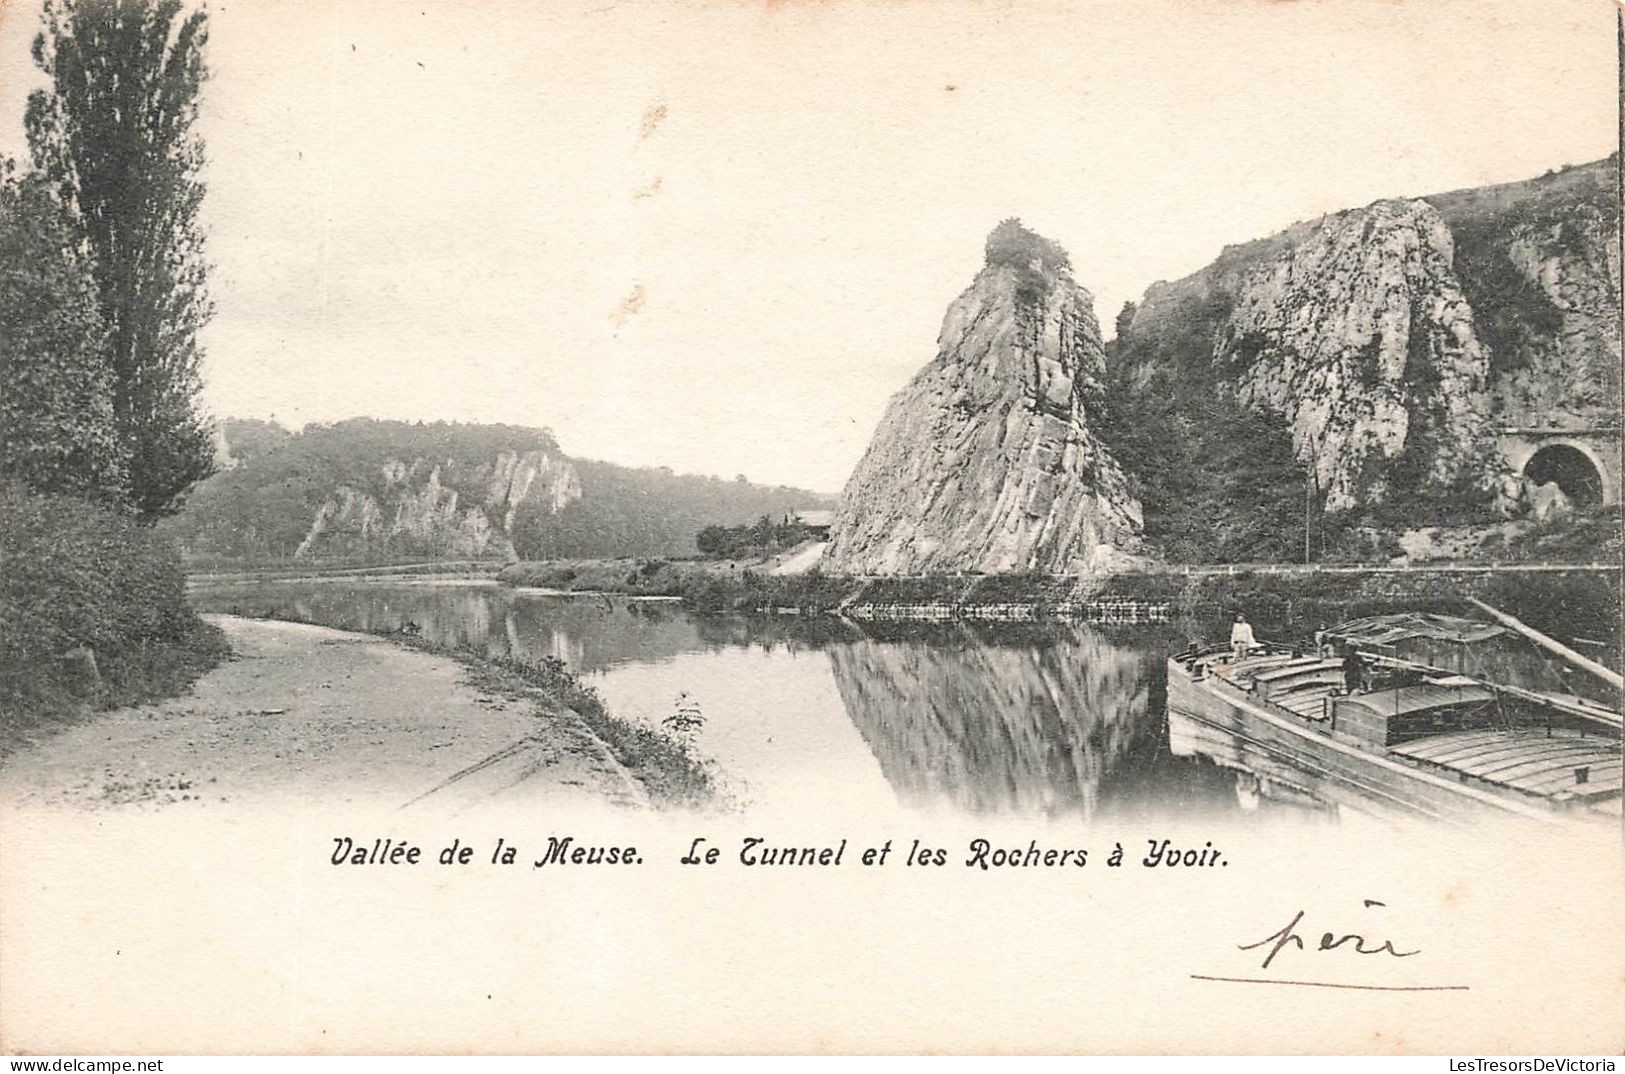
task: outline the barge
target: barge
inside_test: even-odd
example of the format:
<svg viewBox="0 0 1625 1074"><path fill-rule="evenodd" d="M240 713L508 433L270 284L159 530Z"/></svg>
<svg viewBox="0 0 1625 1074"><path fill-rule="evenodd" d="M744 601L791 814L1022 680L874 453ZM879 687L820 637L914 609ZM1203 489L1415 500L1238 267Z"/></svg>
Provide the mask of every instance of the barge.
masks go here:
<svg viewBox="0 0 1625 1074"><path fill-rule="evenodd" d="M1496 816L1542 821L1621 820L1621 723L1618 711L1591 699L1503 682L1399 655L1406 641L1424 640L1434 658L1455 646L1465 653L1502 633L1499 627L1447 617L1415 615L1380 623L1382 642L1373 644L1373 621L1367 620L1326 631L1312 651L1273 645L1257 645L1239 657L1229 648L1193 648L1169 658L1167 704L1171 750L1178 755L1200 755L1238 773L1238 786L1272 801L1293 801L1380 817L1409 816L1465 825Z"/></svg>

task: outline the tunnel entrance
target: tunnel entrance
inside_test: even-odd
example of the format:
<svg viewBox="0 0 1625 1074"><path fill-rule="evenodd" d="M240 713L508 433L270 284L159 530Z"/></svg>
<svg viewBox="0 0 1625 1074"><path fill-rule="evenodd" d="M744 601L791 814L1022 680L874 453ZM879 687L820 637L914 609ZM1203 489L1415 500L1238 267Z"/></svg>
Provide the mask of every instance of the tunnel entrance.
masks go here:
<svg viewBox="0 0 1625 1074"><path fill-rule="evenodd" d="M1603 502L1602 475L1587 455L1574 447L1561 444L1553 444L1537 450L1524 467L1524 476L1535 484L1556 483L1575 506L1591 506Z"/></svg>

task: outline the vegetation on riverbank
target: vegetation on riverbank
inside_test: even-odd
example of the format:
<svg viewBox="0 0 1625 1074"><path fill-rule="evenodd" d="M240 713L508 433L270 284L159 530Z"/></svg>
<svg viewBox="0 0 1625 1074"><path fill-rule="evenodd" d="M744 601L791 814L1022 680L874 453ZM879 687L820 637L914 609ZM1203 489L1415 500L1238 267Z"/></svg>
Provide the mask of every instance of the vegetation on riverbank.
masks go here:
<svg viewBox="0 0 1625 1074"><path fill-rule="evenodd" d="M1315 624L1404 609L1478 616L1466 598L1480 598L1558 637L1612 638L1621 612L1619 571L1580 568L1506 572L1461 564L1405 568L1347 566L1156 567L1099 578L1068 578L1037 574L963 575L863 578L821 574L773 575L749 570L719 571L688 563L629 568L622 564L517 564L502 573L501 581L633 594L653 592L679 598L693 611L786 613L802 616L832 615L854 607L925 607L948 617L969 619L1017 606L1038 620L1092 605L1166 603L1171 618L1193 628L1217 631L1236 611L1244 612L1261 631L1290 641Z"/></svg>
<svg viewBox="0 0 1625 1074"><path fill-rule="evenodd" d="M11 481L0 483L0 667L0 754L9 753L35 734L101 710L178 694L228 654L220 631L198 619L186 602L184 576L174 546L126 512L68 496L39 494Z"/></svg>
<svg viewBox="0 0 1625 1074"><path fill-rule="evenodd" d="M655 807L700 808L717 804L721 797L714 773L689 740L615 715L608 710L601 697L561 660L551 656L532 661L492 655L482 649L437 642L410 631L369 629L364 625L330 617L313 616L306 618L286 608L275 617L380 637L423 653L451 658L467 669L469 681L479 688L545 707L566 708L576 714L624 768L644 787Z"/></svg>
<svg viewBox="0 0 1625 1074"><path fill-rule="evenodd" d="M560 705L574 712L626 770L644 787L654 805L660 808L699 808L717 804L719 793L711 767L697 755L687 739L610 714L596 690L582 683L563 661L551 656L532 662L440 645L420 638L388 635L422 651L450 656L469 670L469 680L483 690L531 697L540 702Z"/></svg>
<svg viewBox="0 0 1625 1074"><path fill-rule="evenodd" d="M183 12L179 4L46 3L31 54L45 84L28 95L28 164L0 157L0 489L0 752L93 710L178 693L228 651L223 638L189 609L178 550L152 529L214 465L207 423L198 403L203 352L200 334L212 311L201 223L203 148L195 129L206 66L207 14Z"/></svg>

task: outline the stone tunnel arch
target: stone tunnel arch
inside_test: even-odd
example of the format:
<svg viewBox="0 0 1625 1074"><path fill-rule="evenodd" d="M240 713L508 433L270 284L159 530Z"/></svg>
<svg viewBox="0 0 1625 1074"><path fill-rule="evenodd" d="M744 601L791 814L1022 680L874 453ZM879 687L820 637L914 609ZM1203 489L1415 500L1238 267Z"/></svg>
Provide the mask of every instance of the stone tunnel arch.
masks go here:
<svg viewBox="0 0 1625 1074"><path fill-rule="evenodd" d="M1591 506L1606 502L1605 470L1600 462L1588 449L1576 444L1559 442L1545 444L1534 451L1523 465L1522 474L1534 484L1555 483L1576 506Z"/></svg>

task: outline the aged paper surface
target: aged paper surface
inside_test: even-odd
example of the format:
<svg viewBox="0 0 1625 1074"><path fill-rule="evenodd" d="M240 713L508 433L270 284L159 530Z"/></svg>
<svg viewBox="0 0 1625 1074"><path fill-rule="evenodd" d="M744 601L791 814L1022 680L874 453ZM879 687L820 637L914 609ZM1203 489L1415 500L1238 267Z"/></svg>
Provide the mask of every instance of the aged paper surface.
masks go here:
<svg viewBox="0 0 1625 1074"><path fill-rule="evenodd" d="M1625 1046L1625 850L1613 816L1570 822L1441 808L1434 820L1341 799L1327 772L1273 770L1241 742L1193 748L1168 726L1170 630L1147 642L1105 628L1011 637L896 627L696 626L664 605L603 613L642 627L609 637L568 617L534 628L540 651L621 675L588 679L612 706L691 690L707 724L693 739L717 760L734 802L698 810L650 808L641 789L599 792L614 764L527 733L457 729L475 708L520 704L491 683L458 686L455 667L399 664L398 690L325 743L291 733L254 753L210 755L240 725L313 710L370 672L334 661L284 703L225 692L94 718L7 760L0 813L0 1046L18 1053L850 1052L1617 1054ZM942 311L981 266L982 240L1014 214L1065 246L1103 326L1154 282L1186 276L1228 245L1381 200L1498 184L1604 158L1618 144L1616 15L1611 4L1567 3L234 3L211 12L210 77L201 104L217 310L208 332L204 401L220 417L275 418L288 427L360 417L549 426L571 456L834 492L848 479L888 401L932 355ZM0 149L26 153L20 122L26 93L40 83L27 52L39 11L22 0L0 5ZM546 859L550 840L629 850L614 865ZM418 863L350 863L348 852L409 844ZM388 740L388 723L434 724L414 746ZM809 865L761 864L764 850L811 848ZM299 613L238 608L241 614L322 620L317 597ZM532 773L577 764L573 778L532 789ZM280 642L234 633L242 660ZM190 729L151 756L167 720ZM337 650L353 635L297 635Z"/></svg>

